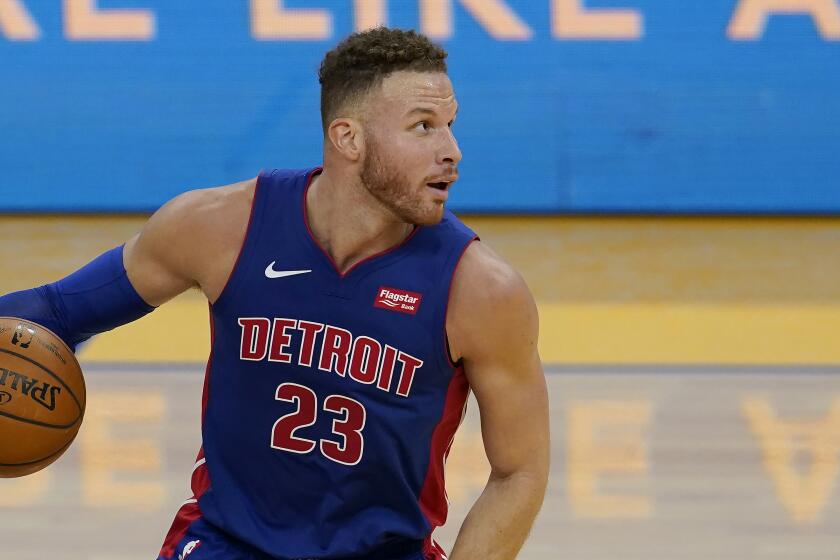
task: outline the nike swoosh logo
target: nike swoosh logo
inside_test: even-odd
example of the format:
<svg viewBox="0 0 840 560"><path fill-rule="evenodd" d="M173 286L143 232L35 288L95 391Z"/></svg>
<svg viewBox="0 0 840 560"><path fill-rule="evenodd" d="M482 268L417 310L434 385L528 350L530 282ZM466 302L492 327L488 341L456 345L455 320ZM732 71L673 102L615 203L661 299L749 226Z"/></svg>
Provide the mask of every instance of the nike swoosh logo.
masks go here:
<svg viewBox="0 0 840 560"><path fill-rule="evenodd" d="M265 271L265 276L271 279L280 278L304 274L312 272L312 270L302 270L282 271L278 271L273 268L277 261L273 261L268 266Z"/></svg>

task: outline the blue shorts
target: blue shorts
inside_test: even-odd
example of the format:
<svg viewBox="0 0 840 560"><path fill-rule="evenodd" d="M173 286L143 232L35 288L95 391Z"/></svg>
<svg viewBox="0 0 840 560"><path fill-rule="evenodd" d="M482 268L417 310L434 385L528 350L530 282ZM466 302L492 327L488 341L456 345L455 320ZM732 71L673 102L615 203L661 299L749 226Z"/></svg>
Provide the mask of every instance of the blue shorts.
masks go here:
<svg viewBox="0 0 840 560"><path fill-rule="evenodd" d="M199 514L196 518L190 519L185 532L179 531L180 538L173 542L168 538L157 560L281 560L231 536L208 522ZM384 560L427 560L427 556L423 551L423 542L401 544L372 554L346 558L346 560L365 560L369 559ZM309 559L281 559L285 560L311 560ZM176 525L180 521L176 518Z"/></svg>
<svg viewBox="0 0 840 560"><path fill-rule="evenodd" d="M175 545L169 556L168 550L162 550L158 560L214 560L218 559L243 560L270 560L269 556L245 543L237 540L226 534L200 517L189 525L186 532Z"/></svg>

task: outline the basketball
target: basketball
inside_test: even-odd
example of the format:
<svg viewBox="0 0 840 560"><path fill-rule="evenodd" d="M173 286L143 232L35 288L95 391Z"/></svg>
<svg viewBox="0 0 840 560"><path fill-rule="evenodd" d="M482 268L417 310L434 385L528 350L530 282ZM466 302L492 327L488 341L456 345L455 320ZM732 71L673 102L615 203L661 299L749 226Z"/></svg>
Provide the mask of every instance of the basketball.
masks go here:
<svg viewBox="0 0 840 560"><path fill-rule="evenodd" d="M37 324L14 318L0 317L0 478L20 477L39 471L57 460L72 443L81 425L85 407L86 389L81 369L74 355L63 341L49 330Z"/></svg>

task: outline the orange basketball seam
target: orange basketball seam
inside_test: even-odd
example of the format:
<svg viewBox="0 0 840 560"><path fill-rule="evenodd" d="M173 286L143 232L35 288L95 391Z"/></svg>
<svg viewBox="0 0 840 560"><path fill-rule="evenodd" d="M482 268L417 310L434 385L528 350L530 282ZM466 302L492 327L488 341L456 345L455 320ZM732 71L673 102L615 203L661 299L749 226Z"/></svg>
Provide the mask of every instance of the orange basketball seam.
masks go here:
<svg viewBox="0 0 840 560"><path fill-rule="evenodd" d="M68 424L50 424L40 421L21 417L4 411L0 411L0 415L14 420L46 428L55 429L65 429L70 428L79 423L82 417L78 417Z"/></svg>
<svg viewBox="0 0 840 560"><path fill-rule="evenodd" d="M55 457L64 453L75 440L75 436L62 447L56 451L42 458L35 460L27 462L19 463L0 463L0 467L23 467L31 465L35 465L51 458Z"/></svg>

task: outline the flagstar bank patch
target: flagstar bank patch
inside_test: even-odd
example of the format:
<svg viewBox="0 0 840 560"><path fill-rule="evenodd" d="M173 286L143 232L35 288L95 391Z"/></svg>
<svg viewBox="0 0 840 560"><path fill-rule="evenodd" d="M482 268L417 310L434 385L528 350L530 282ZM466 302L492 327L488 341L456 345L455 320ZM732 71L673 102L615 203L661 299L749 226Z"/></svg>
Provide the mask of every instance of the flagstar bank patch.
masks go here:
<svg viewBox="0 0 840 560"><path fill-rule="evenodd" d="M417 313L422 299L422 294L399 289L382 286L378 290L374 302L374 307L414 315Z"/></svg>

